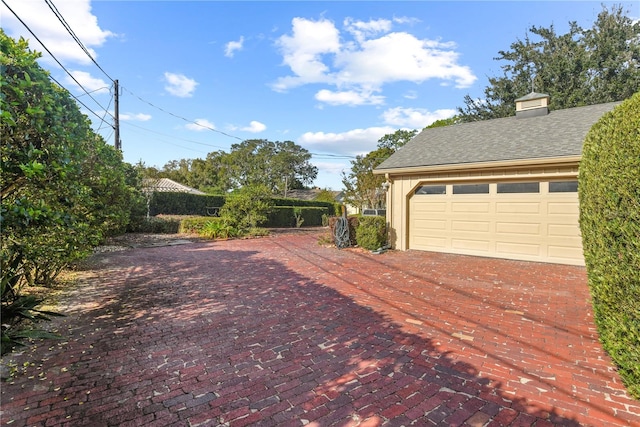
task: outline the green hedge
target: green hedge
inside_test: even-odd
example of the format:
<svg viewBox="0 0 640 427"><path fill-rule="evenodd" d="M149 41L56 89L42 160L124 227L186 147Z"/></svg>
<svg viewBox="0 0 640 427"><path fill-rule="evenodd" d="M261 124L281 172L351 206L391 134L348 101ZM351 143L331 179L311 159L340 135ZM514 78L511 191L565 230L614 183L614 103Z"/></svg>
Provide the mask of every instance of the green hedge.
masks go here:
<svg viewBox="0 0 640 427"><path fill-rule="evenodd" d="M200 195L177 192L156 192L152 194L149 209L150 216L155 216L160 214L171 215L200 215L204 216L208 215L207 207L222 207L225 202L225 196L221 195Z"/></svg>
<svg viewBox="0 0 640 427"><path fill-rule="evenodd" d="M602 117L590 130L585 140L579 174L580 224L589 285L592 297L596 324L604 348L619 368L619 373L631 395L640 398L640 125L640 92Z"/></svg>
<svg viewBox="0 0 640 427"><path fill-rule="evenodd" d="M275 206L269 215L268 221L266 227L280 228L281 227L296 227L295 209L299 210L300 213L303 220L302 226L322 226L322 218L323 214L328 214L333 211L325 207Z"/></svg>
<svg viewBox="0 0 640 427"><path fill-rule="evenodd" d="M226 195L199 195L177 192L155 192L152 195L149 207L149 216L166 215L199 215L206 216L211 214L211 210L206 208L217 207L222 207L225 203ZM341 205L336 203L317 201L311 201L283 198L273 198L272 200L275 206L284 207L323 208L328 215L341 215ZM310 214L309 220L305 216L305 223L313 220L314 215Z"/></svg>
<svg viewBox="0 0 640 427"><path fill-rule="evenodd" d="M283 198L273 198L274 205L276 206L293 207L291 206L306 207L319 207L326 208L329 215L341 215L341 205L338 203L327 202L311 200L306 200Z"/></svg>

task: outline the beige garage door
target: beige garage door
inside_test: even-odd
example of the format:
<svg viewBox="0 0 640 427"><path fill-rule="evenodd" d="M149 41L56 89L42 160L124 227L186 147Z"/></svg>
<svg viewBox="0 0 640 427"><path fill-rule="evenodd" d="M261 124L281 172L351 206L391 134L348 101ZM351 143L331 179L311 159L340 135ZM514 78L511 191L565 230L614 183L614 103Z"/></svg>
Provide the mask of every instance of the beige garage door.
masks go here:
<svg viewBox="0 0 640 427"><path fill-rule="evenodd" d="M426 184L417 188L410 200L409 221L409 248L413 249L514 259L580 265L584 265L578 219L578 198L576 181L536 182L461 184Z"/></svg>

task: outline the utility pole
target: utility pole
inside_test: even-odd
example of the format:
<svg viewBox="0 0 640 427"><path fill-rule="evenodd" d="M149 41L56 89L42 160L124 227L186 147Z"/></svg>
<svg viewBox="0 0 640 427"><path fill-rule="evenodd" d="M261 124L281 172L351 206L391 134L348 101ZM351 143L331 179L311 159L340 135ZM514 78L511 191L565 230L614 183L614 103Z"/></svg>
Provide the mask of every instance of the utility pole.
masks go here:
<svg viewBox="0 0 640 427"><path fill-rule="evenodd" d="M119 84L117 78L114 82L114 88L115 92L114 101L114 119L115 141L115 148L119 151L121 151L120 131L119 120Z"/></svg>

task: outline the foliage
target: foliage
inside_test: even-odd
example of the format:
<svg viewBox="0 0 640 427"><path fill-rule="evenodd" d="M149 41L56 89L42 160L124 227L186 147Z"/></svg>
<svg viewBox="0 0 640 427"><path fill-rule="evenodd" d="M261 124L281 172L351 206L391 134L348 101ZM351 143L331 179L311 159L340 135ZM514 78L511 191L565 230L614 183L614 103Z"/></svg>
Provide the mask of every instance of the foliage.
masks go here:
<svg viewBox="0 0 640 427"><path fill-rule="evenodd" d="M532 26L524 40L518 40L510 45L510 50L500 51L497 60L507 62L502 68L503 76L489 78L489 86L485 88L483 100L476 100L467 95L464 100L465 106L457 109L461 120L465 122L511 116L515 113L515 99L532 91L532 81L535 91L550 94L550 109L560 109L626 99L640 89L640 22L635 22L624 14L621 6L613 6L610 11L605 5L590 29L584 29L572 21L567 34L557 34L553 25L548 28Z"/></svg>
<svg viewBox="0 0 640 427"><path fill-rule="evenodd" d="M399 130L391 134L387 134L379 139L377 149L365 155L358 155L356 159L351 161L351 168L349 173L342 172L342 182L345 189L345 203L361 208L380 208L385 206L386 194L382 189L382 185L385 180L384 176L373 174L373 170L396 151L406 144L417 132L417 130L408 131L404 130Z"/></svg>
<svg viewBox="0 0 640 427"><path fill-rule="evenodd" d="M325 207L312 206L308 207L304 206L274 206L268 216L268 220L263 225L267 227L296 227L299 220L301 225L304 222L308 226L318 226L322 225L323 215L327 215L327 212L334 212Z"/></svg>
<svg viewBox="0 0 640 427"><path fill-rule="evenodd" d="M144 172L145 179L167 178L211 194L221 194L233 189L260 184L266 185L273 194L281 194L286 197L287 190L300 189L314 182L318 172L317 168L310 163L311 155L307 150L291 141L271 141L260 139L246 140L238 144L233 144L229 153L222 151L208 153L206 159L185 159L169 161L161 170L151 167L147 167L142 163L138 165Z"/></svg>
<svg viewBox="0 0 640 427"><path fill-rule="evenodd" d="M425 129L432 128L443 127L457 124L462 123L462 120L460 116L457 115L446 119L441 119L437 120L429 125L425 127Z"/></svg>
<svg viewBox="0 0 640 427"><path fill-rule="evenodd" d="M206 216L189 216L187 217L181 217L178 232L186 234L199 234L209 222L214 221L220 219Z"/></svg>
<svg viewBox="0 0 640 427"><path fill-rule="evenodd" d="M128 231L134 233L166 234L173 234L178 233L183 220L181 217L171 216L159 216L144 218L142 220L135 223L135 227L130 227Z"/></svg>
<svg viewBox="0 0 640 427"><path fill-rule="evenodd" d="M418 130L406 130L400 129L391 134L387 134L381 137L378 141L377 149L387 149L393 152L404 146L408 142L417 134Z"/></svg>
<svg viewBox="0 0 640 427"><path fill-rule="evenodd" d="M1 335L0 354L3 355L14 349L15 347L24 345L23 341L29 339L56 339L60 336L41 329L36 329L32 326L24 327L25 323L32 325L43 320L49 321L52 316L62 316L62 314L56 312L38 309L44 300L35 297L34 295L18 295L13 298L5 296L3 291L2 303L0 312L1 328Z"/></svg>
<svg viewBox="0 0 640 427"><path fill-rule="evenodd" d="M108 236L123 231L130 219L130 207L136 198L136 190L131 186L129 172L119 153L91 129L90 122L67 91L52 83L47 72L37 64L38 53L30 51L25 40L14 41L0 29L0 46L3 54L0 58L0 132L2 136L0 183L1 197L0 216L3 238L0 244L0 268L2 272L3 308L19 300L21 286L25 284L49 285L67 264L91 254L91 248ZM7 323L14 332L26 317L17 317L15 323L7 319ZM31 307L35 314L34 300L28 299L21 307ZM20 332L19 337L29 332ZM19 313L10 310L6 313Z"/></svg>
<svg viewBox="0 0 640 427"><path fill-rule="evenodd" d="M596 323L603 346L619 368L619 372L630 393L640 399L640 138L640 91L631 98L604 116L592 127L585 140L579 174L580 224L589 285L592 297Z"/></svg>
<svg viewBox="0 0 640 427"><path fill-rule="evenodd" d="M293 213L295 220L295 224L296 228L300 228L304 222L306 220L303 218L302 211L303 213L302 208L298 207L294 207L293 209Z"/></svg>
<svg viewBox="0 0 640 427"><path fill-rule="evenodd" d="M228 195L225 204L220 211L220 217L237 230L241 234L266 222L268 218L268 214L272 210L273 204L271 197L271 191L267 186L261 185L253 185L255 186L244 187Z"/></svg>
<svg viewBox="0 0 640 427"><path fill-rule="evenodd" d="M380 248L385 245L387 241L386 224L386 218L379 216L361 216L356 229L356 241L359 247L369 250L375 250Z"/></svg>
<svg viewBox="0 0 640 427"><path fill-rule="evenodd" d="M207 208L216 207L221 208L225 202L225 196L202 195L179 192L153 192L150 201L149 210L149 214L153 216L161 214L170 215L207 215Z"/></svg>
<svg viewBox="0 0 640 427"><path fill-rule="evenodd" d="M221 218L209 218L204 224L198 233L200 236L211 239L226 239L237 236L237 230L232 226L226 222Z"/></svg>
<svg viewBox="0 0 640 427"><path fill-rule="evenodd" d="M314 197L313 201L320 201L332 203L335 203L336 201L334 194L334 192L328 189L323 189Z"/></svg>
<svg viewBox="0 0 640 427"><path fill-rule="evenodd" d="M232 144L231 150L226 159L226 163L229 168L229 176L234 188L259 185L265 185L272 194L281 194L286 198L286 192L291 189L299 189L313 182L317 176L318 171L316 167L310 164L311 154L305 149L291 141L275 142L264 140L246 140L239 144Z"/></svg>

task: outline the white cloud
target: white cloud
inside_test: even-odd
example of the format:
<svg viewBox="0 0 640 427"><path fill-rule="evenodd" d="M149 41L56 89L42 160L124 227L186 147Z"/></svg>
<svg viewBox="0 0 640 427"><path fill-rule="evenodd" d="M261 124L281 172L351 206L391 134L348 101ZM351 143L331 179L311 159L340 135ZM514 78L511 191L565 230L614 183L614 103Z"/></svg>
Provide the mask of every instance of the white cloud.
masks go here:
<svg viewBox="0 0 640 427"><path fill-rule="evenodd" d="M73 78L88 92L95 94L109 93L110 85L103 80L99 78L95 78L90 75L90 73L82 71L71 71L72 79L68 74L65 78L65 81L70 84L74 86L77 91L83 91L76 83Z"/></svg>
<svg viewBox="0 0 640 427"><path fill-rule="evenodd" d="M310 83L327 82L331 80L328 76L329 68L322 60L322 56L328 54L335 54L339 52L340 48L339 32L333 23L325 19L314 21L295 17L292 21L292 35L283 35L276 42L283 56L283 63L291 68L294 75L279 79L273 86L275 90L283 91L296 86Z"/></svg>
<svg viewBox="0 0 640 427"><path fill-rule="evenodd" d="M452 109L442 109L431 112L425 109L420 109L396 107L386 110L382 116L385 123L394 126L411 128L420 130L438 120L449 118L456 114L456 110Z"/></svg>
<svg viewBox="0 0 640 427"><path fill-rule="evenodd" d="M139 121L143 122L148 121L153 117L151 115L143 113L122 113L119 115L119 119L125 121Z"/></svg>
<svg viewBox="0 0 640 427"><path fill-rule="evenodd" d="M256 121L251 121L249 126L247 127L240 128L240 130L253 133L258 133L264 131L267 127L263 123Z"/></svg>
<svg viewBox="0 0 640 427"><path fill-rule="evenodd" d="M310 132L306 132L298 139L298 143L311 151L349 155L360 155L365 154L375 149L378 141L383 136L395 132L398 128L386 127L372 127L364 129L355 129L340 133Z"/></svg>
<svg viewBox="0 0 640 427"><path fill-rule="evenodd" d="M408 92L404 94L404 98L409 99L417 99L418 97L418 95L416 91L408 91Z"/></svg>
<svg viewBox="0 0 640 427"><path fill-rule="evenodd" d="M175 96L184 98L193 96L195 89L198 84L196 81L181 74L178 74L167 72L164 73L164 78L167 84L165 86L165 90L171 94Z"/></svg>
<svg viewBox="0 0 640 427"><path fill-rule="evenodd" d="M189 123L185 125L186 128L193 131L203 131L215 129L215 125L206 119L199 118L201 119L196 119L195 118L194 123Z"/></svg>
<svg viewBox="0 0 640 427"><path fill-rule="evenodd" d="M244 37L241 36L239 40L237 41L232 41L228 42L225 46L225 56L228 57L233 57L235 53L235 51L240 50L242 50L244 41Z"/></svg>
<svg viewBox="0 0 640 427"><path fill-rule="evenodd" d="M361 21L355 21L351 18L346 18L343 23L345 29L355 37L358 42L361 42L368 38L380 33L385 33L390 31L392 26L392 22L384 19L375 20L371 20L367 22Z"/></svg>
<svg viewBox="0 0 640 427"><path fill-rule="evenodd" d="M341 175L343 171L349 170L351 166L349 162L336 162L320 161L316 161L312 159L311 163L317 167L320 172L324 172L331 175Z"/></svg>
<svg viewBox="0 0 640 427"><path fill-rule="evenodd" d="M47 47L57 59L64 63L90 64L91 60L74 40L49 8L42 2L20 0L11 2L10 7L29 27ZM110 31L100 28L96 15L92 14L90 0L55 0L56 7L65 20L95 60L98 56L94 49L101 46L111 37L116 35ZM43 59L53 62L44 49L4 5L0 4L0 16L2 16L2 26L9 36L16 38L23 36L29 40L31 49L43 52Z"/></svg>
<svg viewBox="0 0 640 427"><path fill-rule="evenodd" d="M291 74L277 79L271 87L277 91L283 91L306 84L325 84L336 89L323 89L316 93L316 99L334 105L348 104L357 105L364 103L381 103L384 98L380 96L364 102L366 95L381 91L385 84L401 81L408 81L418 84L428 80L438 80L442 83L454 85L459 88L470 87L477 78L469 67L459 63L460 54L456 50L456 43L437 40L421 39L407 32L392 32L392 25L416 22L406 17L389 20L382 19L366 21L359 21L348 18L343 21L344 31L340 31L333 22L323 18L316 21L298 17L292 20L292 33L281 36L276 43L283 58L283 64L289 67Z"/></svg>
<svg viewBox="0 0 640 427"><path fill-rule="evenodd" d="M322 89L316 93L315 98L317 100L332 105L348 105L352 106L361 105L379 105L384 103L384 97L368 92L363 91L359 92L353 90L345 91L331 91L327 89Z"/></svg>

